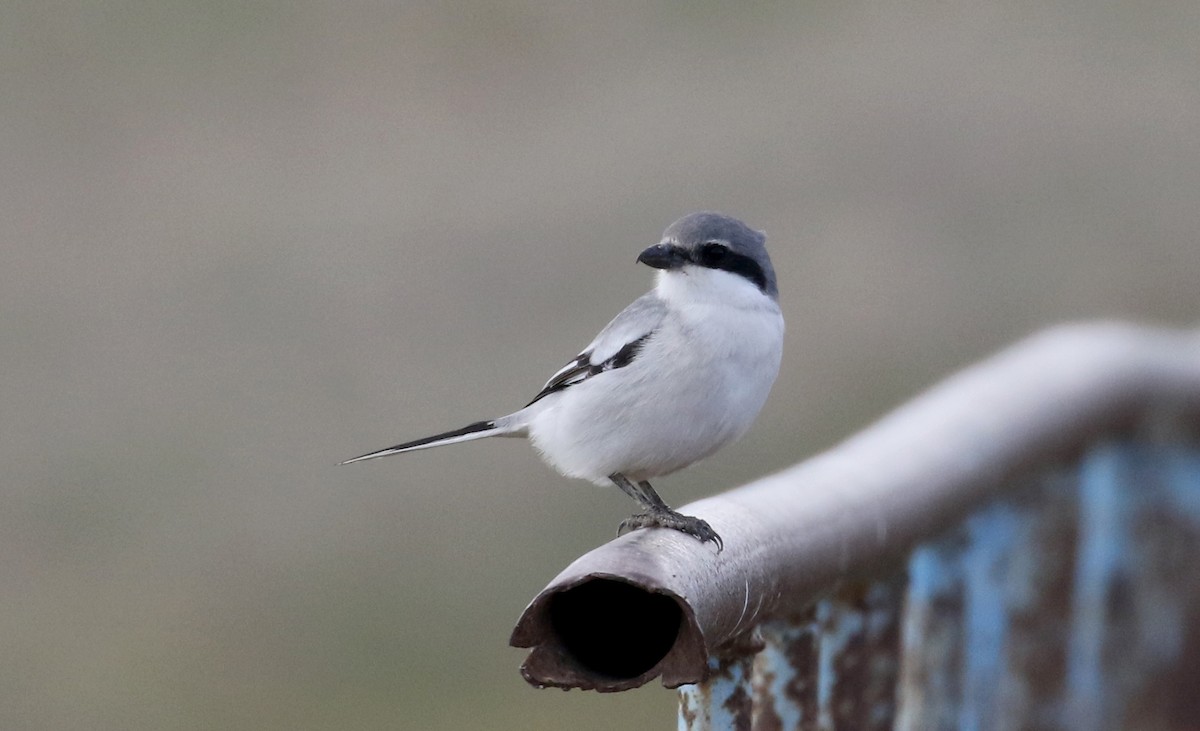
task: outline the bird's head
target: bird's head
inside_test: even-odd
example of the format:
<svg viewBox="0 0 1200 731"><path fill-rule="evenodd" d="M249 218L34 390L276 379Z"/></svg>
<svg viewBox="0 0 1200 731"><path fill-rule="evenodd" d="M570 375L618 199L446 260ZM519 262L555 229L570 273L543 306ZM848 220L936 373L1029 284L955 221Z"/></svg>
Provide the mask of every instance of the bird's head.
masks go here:
<svg viewBox="0 0 1200 731"><path fill-rule="evenodd" d="M738 277L754 286L761 293L773 299L777 298L777 287L775 273L765 247L766 238L764 234L749 227L737 219L713 212L698 212L683 217L668 227L659 243L644 250L638 257L638 261L661 271L668 277L672 274L699 274L703 270L726 273ZM722 275L716 279L728 279Z"/></svg>

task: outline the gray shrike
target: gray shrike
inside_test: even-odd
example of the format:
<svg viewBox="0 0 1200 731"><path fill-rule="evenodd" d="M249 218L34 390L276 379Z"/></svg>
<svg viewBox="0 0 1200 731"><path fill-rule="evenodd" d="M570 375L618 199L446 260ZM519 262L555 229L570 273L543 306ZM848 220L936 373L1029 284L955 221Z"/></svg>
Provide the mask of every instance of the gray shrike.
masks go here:
<svg viewBox="0 0 1200 731"><path fill-rule="evenodd" d="M765 236L735 219L709 211L687 215L667 228L660 243L643 250L637 260L658 270L654 289L637 299L609 323L580 354L555 373L527 406L511 414L359 456L342 464L494 436L529 438L547 463L566 476L615 485L645 508L620 524L619 534L641 527L657 526L677 530L722 547L722 540L706 521L673 511L654 491L647 479L670 474L708 456L746 432L764 404L779 369L784 329L773 268L765 248Z"/></svg>

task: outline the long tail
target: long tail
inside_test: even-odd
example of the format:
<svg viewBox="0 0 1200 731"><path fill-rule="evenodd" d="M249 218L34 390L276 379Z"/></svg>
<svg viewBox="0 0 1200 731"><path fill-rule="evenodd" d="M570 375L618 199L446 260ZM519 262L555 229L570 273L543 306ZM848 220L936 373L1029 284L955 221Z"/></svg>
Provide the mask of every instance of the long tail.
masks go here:
<svg viewBox="0 0 1200 731"><path fill-rule="evenodd" d="M494 436L509 436L518 431L511 426L511 419L507 418L476 422L455 430L407 442L359 456L340 463L341 465L412 451L469 441Z"/></svg>

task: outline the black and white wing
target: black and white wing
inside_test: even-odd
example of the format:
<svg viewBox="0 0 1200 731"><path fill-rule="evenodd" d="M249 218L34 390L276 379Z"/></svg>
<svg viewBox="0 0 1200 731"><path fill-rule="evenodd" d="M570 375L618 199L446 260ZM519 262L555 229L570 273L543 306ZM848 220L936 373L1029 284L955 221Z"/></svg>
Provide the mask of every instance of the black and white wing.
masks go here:
<svg viewBox="0 0 1200 731"><path fill-rule="evenodd" d="M603 372L627 366L635 359L643 346L658 328L667 311L665 303L651 292L639 297L609 323L581 353L552 376L530 403L530 405L553 393L566 389Z"/></svg>

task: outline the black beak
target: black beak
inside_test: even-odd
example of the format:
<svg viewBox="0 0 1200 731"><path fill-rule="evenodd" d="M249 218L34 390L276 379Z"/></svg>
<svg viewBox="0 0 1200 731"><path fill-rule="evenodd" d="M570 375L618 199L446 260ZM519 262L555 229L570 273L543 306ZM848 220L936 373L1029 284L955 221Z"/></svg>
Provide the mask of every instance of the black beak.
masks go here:
<svg viewBox="0 0 1200 731"><path fill-rule="evenodd" d="M669 270L681 268L688 260L683 251L678 247L661 244L647 248L639 255L637 261L657 269Z"/></svg>

